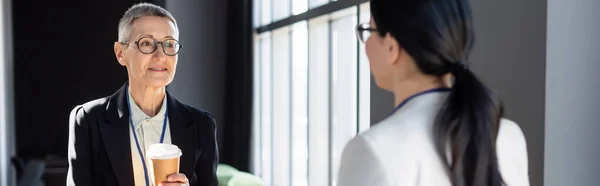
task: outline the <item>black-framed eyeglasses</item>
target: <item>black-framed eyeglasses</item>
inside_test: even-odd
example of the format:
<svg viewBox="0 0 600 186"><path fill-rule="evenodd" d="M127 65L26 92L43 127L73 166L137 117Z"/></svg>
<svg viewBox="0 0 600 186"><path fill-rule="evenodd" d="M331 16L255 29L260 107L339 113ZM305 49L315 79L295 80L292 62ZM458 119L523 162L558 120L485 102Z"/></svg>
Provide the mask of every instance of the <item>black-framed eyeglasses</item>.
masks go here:
<svg viewBox="0 0 600 186"><path fill-rule="evenodd" d="M136 45L139 51L145 54L150 54L156 51L158 45L160 44L162 47L163 51L166 55L173 56L177 54L179 54L178 53L182 47L177 40L173 39L168 39L161 41L156 41L154 38L150 37L143 37L134 42ZM124 44L129 44L129 42L120 42Z"/></svg>
<svg viewBox="0 0 600 186"><path fill-rule="evenodd" d="M371 28L370 23L366 22L368 23L363 23L359 24L356 26L356 30L357 38L363 43L364 43L368 40L371 35L372 30L373 31L377 31L377 28Z"/></svg>

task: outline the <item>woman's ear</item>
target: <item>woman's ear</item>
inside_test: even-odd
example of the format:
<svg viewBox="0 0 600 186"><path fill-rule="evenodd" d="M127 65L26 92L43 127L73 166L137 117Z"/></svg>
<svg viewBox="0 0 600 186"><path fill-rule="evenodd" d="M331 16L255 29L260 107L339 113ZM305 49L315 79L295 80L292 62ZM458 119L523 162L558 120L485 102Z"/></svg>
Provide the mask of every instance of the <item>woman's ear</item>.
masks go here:
<svg viewBox="0 0 600 186"><path fill-rule="evenodd" d="M386 33L385 37L384 38L384 42L387 52L387 57L386 57L389 64L393 64L397 62L400 57L401 57L403 48L401 46L397 41L390 33Z"/></svg>
<svg viewBox="0 0 600 186"><path fill-rule="evenodd" d="M114 45L114 51L116 58L120 65L125 66L126 66L126 64L123 53L124 46L123 44L119 42L115 42Z"/></svg>

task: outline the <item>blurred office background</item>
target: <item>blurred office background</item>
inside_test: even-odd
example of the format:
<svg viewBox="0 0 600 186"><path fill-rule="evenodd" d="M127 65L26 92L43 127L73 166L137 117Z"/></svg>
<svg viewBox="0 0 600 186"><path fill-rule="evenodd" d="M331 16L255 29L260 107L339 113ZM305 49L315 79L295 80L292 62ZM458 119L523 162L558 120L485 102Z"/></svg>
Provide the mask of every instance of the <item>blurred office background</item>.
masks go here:
<svg viewBox="0 0 600 186"><path fill-rule="evenodd" d="M387 116L393 109L392 95L376 87L372 80L363 45L356 40L354 26L370 19L368 0L152 0L146 1L165 7L178 21L182 46L176 78L167 89L182 101L193 106L210 111L217 119L221 163L254 176L267 185L284 186L334 186L342 148L348 140ZM470 59L472 69L503 98L507 117L519 123L527 138L528 144L531 186L596 186L600 181L600 123L597 118L600 113L600 75L600 17L598 0L514 0L494 1L472 0L477 41ZM78 104L112 94L127 81L126 70L116 62L113 51L113 43L116 39L118 21L124 11L139 0L118 0L84 1L2 0L0 6L2 26L0 37L0 146L0 186L16 185L22 178L28 165L40 165L40 181L48 185L64 185L67 163L68 113Z"/></svg>

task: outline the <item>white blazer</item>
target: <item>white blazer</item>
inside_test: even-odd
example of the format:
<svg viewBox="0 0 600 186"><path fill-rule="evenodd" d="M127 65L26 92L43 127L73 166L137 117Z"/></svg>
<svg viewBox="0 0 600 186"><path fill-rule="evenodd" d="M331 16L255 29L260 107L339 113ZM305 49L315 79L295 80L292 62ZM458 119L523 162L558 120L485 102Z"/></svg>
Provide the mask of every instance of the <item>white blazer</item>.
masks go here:
<svg viewBox="0 0 600 186"><path fill-rule="evenodd" d="M444 163L438 156L433 139L433 125L437 112L448 96L448 92L433 92L414 97L393 114L370 129L358 135L347 144L343 152L336 186L450 186L451 184L444 168ZM528 163L528 157L525 137L517 123L503 118L500 123L499 133L497 139L497 156L502 177L507 186L529 186Z"/></svg>

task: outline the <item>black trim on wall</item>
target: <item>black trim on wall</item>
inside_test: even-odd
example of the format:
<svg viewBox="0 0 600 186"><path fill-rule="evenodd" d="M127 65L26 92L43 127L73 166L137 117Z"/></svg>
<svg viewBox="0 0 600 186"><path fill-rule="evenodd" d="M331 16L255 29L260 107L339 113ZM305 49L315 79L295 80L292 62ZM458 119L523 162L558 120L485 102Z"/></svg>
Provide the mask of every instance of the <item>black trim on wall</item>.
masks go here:
<svg viewBox="0 0 600 186"><path fill-rule="evenodd" d="M286 26L288 26L300 21L307 20L331 13L340 10L361 4L370 1L368 0L340 0L333 2L331 2L322 6L311 9L303 13L296 15L291 16L287 18L274 22L264 26L258 27L256 30L257 33L261 33L277 29Z"/></svg>
<svg viewBox="0 0 600 186"><path fill-rule="evenodd" d="M220 163L231 165L241 171L249 172L250 167L252 126L253 78L253 48L252 25L253 21L252 6L252 0L245 0L235 1L231 0L227 2L227 37L226 82L225 117L221 125L223 134L222 142L220 148Z"/></svg>

